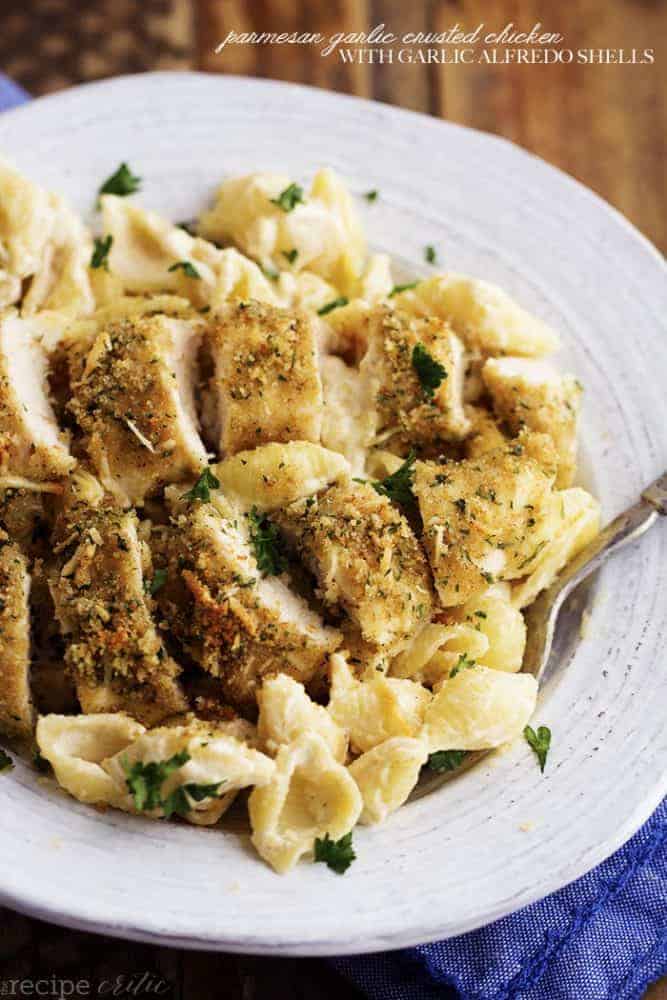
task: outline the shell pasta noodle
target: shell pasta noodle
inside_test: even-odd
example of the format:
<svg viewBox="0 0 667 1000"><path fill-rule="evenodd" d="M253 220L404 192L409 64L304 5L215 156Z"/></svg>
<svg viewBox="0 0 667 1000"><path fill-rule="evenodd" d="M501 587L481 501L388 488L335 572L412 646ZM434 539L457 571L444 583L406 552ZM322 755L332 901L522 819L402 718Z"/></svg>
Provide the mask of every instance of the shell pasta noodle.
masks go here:
<svg viewBox="0 0 667 1000"><path fill-rule="evenodd" d="M599 530L599 504L575 479L581 384L543 359L558 348L558 335L499 288L483 280L451 272L408 282L394 275L390 255L370 252L355 197L334 170L321 169L309 184L276 172L225 178L197 221L185 227L143 208L134 192L101 194L92 232L64 202L2 162L0 176L0 733L11 750L37 749L59 786L80 802L156 820L216 826L232 804L247 811L252 845L281 874L308 857L342 874L354 860L353 829L385 822L408 801L424 767L449 770L468 752L500 747L521 737L536 708L536 681L520 671L527 639L523 611Z"/></svg>

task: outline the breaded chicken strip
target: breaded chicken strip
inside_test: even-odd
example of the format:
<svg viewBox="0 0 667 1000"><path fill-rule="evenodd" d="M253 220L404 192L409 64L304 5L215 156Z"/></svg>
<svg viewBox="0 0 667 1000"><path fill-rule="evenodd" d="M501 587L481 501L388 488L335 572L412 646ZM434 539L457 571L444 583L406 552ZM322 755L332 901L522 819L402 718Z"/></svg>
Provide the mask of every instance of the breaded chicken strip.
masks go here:
<svg viewBox="0 0 667 1000"><path fill-rule="evenodd" d="M582 387L574 376L561 374L543 362L522 358L507 357L488 359L482 371L483 381L493 401L494 410L498 419L504 421L512 433L518 434L523 428L552 436L558 457L557 487L562 488L571 486L576 469L577 437L577 423Z"/></svg>
<svg viewBox="0 0 667 1000"><path fill-rule="evenodd" d="M47 381L47 360L31 322L8 311L0 320L0 475L20 477L39 482L55 480L65 477L75 464L65 440L60 431L50 402Z"/></svg>
<svg viewBox="0 0 667 1000"><path fill-rule="evenodd" d="M417 627L430 619L432 599L430 576L424 555L407 521L386 497L381 496L368 484L353 482L331 487L320 495L296 502L273 516L289 543L319 580L319 597L328 605L339 605L358 626L365 640L374 644L393 648L401 645Z"/></svg>
<svg viewBox="0 0 667 1000"><path fill-rule="evenodd" d="M366 386L370 407L376 414L376 432L385 447L398 448L403 455L413 446L421 451L436 448L442 443L461 440L469 431L469 422L463 410L463 383L465 368L463 344L442 320L434 319L414 319L383 306L375 310L368 319L367 351L360 365L360 375Z"/></svg>
<svg viewBox="0 0 667 1000"><path fill-rule="evenodd" d="M327 628L301 597L291 591L283 575L263 575L257 558L262 553L252 541L253 516L237 513L219 496L214 503L194 501L176 514L174 528L163 533L163 543L154 549L157 562L166 574L166 579L156 598L172 632L183 644L188 655L214 676L219 677L223 694L234 703L249 706L254 705L256 690L265 675L284 672L306 683L324 666L329 653L339 645L341 637L336 630Z"/></svg>
<svg viewBox="0 0 667 1000"><path fill-rule="evenodd" d="M548 476L536 461L527 455L523 446L517 443L461 462L416 462L414 489L423 521L423 537L442 604L446 607L461 605L497 580L514 579L530 572L531 563L548 542L554 525L555 503L552 489L553 477Z"/></svg>
<svg viewBox="0 0 667 1000"><path fill-rule="evenodd" d="M199 322L158 315L110 323L96 336L89 351L82 356L73 358L71 411L85 435L85 446L103 485L124 505L141 504L145 497L166 484L197 474L206 462L206 453L198 432L194 393L196 377L195 370L201 327Z"/></svg>
<svg viewBox="0 0 667 1000"><path fill-rule="evenodd" d="M29 736L35 722L29 681L30 661L30 615L29 602L30 580L26 558L5 532L0 529L0 732L6 736L24 738Z"/></svg>
<svg viewBox="0 0 667 1000"><path fill-rule="evenodd" d="M266 443L299 440L319 442L322 419L322 388L319 373L314 325L306 314L288 311L254 301L241 301L227 307L217 314L210 324L208 337L215 370L209 387L217 401L217 419L211 432L222 454L228 455Z"/></svg>
<svg viewBox="0 0 667 1000"><path fill-rule="evenodd" d="M57 617L67 644L65 660L74 677L81 707L85 713L124 711L148 726L187 708L187 702L176 679L181 669L167 653L152 619L147 591L151 581L148 550L138 539L136 515L104 504L94 507L84 501L74 501L61 514L55 530L55 550L60 564L52 571L50 583Z"/></svg>

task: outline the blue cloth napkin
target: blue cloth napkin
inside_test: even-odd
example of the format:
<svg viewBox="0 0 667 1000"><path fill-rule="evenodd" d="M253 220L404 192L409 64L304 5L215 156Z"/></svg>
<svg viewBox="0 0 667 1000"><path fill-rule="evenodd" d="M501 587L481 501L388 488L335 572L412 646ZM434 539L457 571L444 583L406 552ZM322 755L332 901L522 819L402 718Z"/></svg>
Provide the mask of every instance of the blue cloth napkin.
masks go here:
<svg viewBox="0 0 667 1000"><path fill-rule="evenodd" d="M612 857L582 878L550 896L482 929L448 940L396 952L332 959L332 964L374 1000L608 1000L640 1000L648 984L667 972L667 799L643 828ZM26 92L0 74L0 111L28 100Z"/></svg>

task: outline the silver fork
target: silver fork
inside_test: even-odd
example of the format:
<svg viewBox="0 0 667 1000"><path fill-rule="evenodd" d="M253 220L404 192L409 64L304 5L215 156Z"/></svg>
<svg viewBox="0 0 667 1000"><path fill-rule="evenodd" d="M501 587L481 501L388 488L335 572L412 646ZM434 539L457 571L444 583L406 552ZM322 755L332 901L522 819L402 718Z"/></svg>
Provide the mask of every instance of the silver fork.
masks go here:
<svg viewBox="0 0 667 1000"><path fill-rule="evenodd" d="M571 592L614 553L642 535L657 521L660 515L667 515L667 472L642 492L638 502L611 521L558 575L552 584L540 594L526 610L527 640L521 671L533 674L540 683L555 671L547 671L558 616L564 602Z"/></svg>
<svg viewBox="0 0 667 1000"><path fill-rule="evenodd" d="M557 619L564 602L574 589L605 562L616 551L643 535L658 519L660 515L667 515L667 471L642 492L639 501L612 521L560 572L551 585L540 594L524 613L527 627L527 639L521 671L533 674L540 683L555 673L555 669L548 670ZM492 751L469 752L458 767L442 774L428 773L427 768L411 798L417 799L467 770Z"/></svg>

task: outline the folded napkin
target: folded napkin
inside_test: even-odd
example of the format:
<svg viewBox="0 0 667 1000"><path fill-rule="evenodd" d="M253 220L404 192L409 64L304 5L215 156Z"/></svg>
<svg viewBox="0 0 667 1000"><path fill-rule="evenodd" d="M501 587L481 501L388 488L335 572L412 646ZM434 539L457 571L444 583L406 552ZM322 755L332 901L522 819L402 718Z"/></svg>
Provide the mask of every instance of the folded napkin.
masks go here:
<svg viewBox="0 0 667 1000"><path fill-rule="evenodd" d="M482 929L444 941L389 953L333 959L332 964L374 1000L534 1000L639 1000L649 983L667 972L667 799L643 828L612 857L582 878L550 896ZM0 111L28 100L26 92L0 74Z"/></svg>

